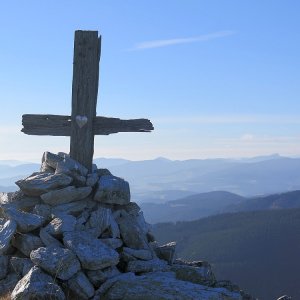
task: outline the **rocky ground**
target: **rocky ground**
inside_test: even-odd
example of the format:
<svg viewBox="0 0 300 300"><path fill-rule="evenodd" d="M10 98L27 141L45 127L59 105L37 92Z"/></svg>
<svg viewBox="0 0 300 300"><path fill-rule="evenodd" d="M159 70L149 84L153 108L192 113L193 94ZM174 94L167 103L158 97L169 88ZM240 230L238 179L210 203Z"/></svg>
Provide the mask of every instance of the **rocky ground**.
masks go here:
<svg viewBox="0 0 300 300"><path fill-rule="evenodd" d="M124 180L114 176L106 169L98 169L95 165L92 173L62 152L57 155L45 151L42 161L41 170L24 179L17 182L20 190L14 193L1 193L0 198L0 296L10 295L8 299L103 299L152 300L183 299L190 300L239 299L244 300L253 298L228 281L217 281L208 263L203 261L187 262L176 258L175 249L177 243L173 242L163 245L158 245L138 205L130 200L130 185Z"/></svg>

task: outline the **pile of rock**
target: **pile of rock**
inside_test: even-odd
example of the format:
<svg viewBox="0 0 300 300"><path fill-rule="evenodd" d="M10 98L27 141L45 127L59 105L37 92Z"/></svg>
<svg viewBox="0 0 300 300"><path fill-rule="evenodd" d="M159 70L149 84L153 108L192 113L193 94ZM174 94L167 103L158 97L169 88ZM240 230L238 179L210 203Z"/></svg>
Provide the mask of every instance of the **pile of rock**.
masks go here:
<svg viewBox="0 0 300 300"><path fill-rule="evenodd" d="M190 263L175 259L175 243L170 243L162 246L158 245L138 205L130 200L129 184L122 179L114 176L106 169L99 169L95 166L91 174L86 168L63 153L56 155L46 151L43 156L41 170L16 183L21 191L0 195L0 294L11 292L11 299L253 299L228 282L217 282L208 263L199 261Z"/></svg>

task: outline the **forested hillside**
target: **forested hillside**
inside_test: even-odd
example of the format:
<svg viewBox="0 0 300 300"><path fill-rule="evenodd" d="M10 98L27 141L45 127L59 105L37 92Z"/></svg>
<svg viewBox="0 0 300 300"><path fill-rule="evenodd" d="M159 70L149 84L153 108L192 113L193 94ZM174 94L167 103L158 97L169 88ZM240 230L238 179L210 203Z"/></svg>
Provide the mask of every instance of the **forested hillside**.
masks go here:
<svg viewBox="0 0 300 300"><path fill-rule="evenodd" d="M299 278L300 261L299 257L300 249L300 209L284 209L273 211L244 212L220 215L190 222L162 223L154 226L154 232L158 241L162 243L172 240L177 241L178 256L186 259L199 260L206 260L213 264L214 271L219 279L229 279L236 283L242 288L263 300L273 300L280 295L288 294L294 297L293 299L300 299Z"/></svg>

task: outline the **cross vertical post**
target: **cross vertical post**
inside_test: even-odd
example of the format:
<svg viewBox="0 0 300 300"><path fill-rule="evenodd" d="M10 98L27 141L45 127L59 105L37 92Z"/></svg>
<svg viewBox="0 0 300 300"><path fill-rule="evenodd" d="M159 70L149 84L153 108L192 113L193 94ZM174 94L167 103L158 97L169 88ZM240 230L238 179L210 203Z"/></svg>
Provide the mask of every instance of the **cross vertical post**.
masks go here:
<svg viewBox="0 0 300 300"><path fill-rule="evenodd" d="M92 164L94 149L94 140L93 123L96 116L96 110L98 90L99 72L99 65L101 46L101 40L98 36L98 31L76 31L75 34L74 49L73 72L72 95L71 135L70 150L70 156L90 170L92 169Z"/></svg>
<svg viewBox="0 0 300 300"><path fill-rule="evenodd" d="M99 65L101 49L101 37L98 37L98 31L83 31L79 30L75 31L72 90L72 111L71 116L65 115L39 114L23 114L22 119L23 127L21 131L26 134L33 135L70 136L70 156L84 166L91 172L94 149L94 135L107 135L122 132L149 132L153 130L153 125L149 119L134 119L124 120L117 118L105 117L96 115L97 100L99 77Z"/></svg>

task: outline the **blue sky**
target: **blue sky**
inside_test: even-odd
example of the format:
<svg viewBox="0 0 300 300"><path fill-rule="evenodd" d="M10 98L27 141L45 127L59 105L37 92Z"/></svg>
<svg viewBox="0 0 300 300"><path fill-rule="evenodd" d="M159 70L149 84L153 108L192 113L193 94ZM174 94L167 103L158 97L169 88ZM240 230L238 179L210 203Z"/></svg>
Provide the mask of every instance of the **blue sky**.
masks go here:
<svg viewBox="0 0 300 300"><path fill-rule="evenodd" d="M75 29L98 30L102 37L102 52L100 66L100 81L97 111L98 115L126 118L147 117L154 123L155 131L150 134L129 133L95 137L95 156L146 159L162 156L174 159L220 157L241 157L279 153L283 155L298 156L300 151L300 36L299 1L256 0L252 1L195 0L179 1L174 0L132 1L28 1L2 1L0 15L0 100L1 108L0 131L0 159L21 159L37 161L45 150L68 152L69 141L68 137L50 137L28 136L20 133L22 113L70 114L72 73L73 41Z"/></svg>

